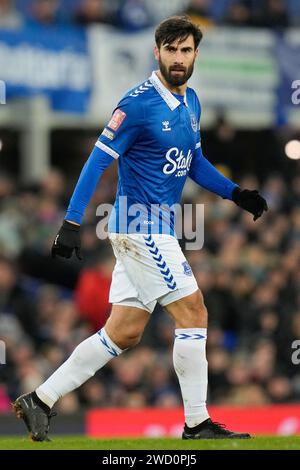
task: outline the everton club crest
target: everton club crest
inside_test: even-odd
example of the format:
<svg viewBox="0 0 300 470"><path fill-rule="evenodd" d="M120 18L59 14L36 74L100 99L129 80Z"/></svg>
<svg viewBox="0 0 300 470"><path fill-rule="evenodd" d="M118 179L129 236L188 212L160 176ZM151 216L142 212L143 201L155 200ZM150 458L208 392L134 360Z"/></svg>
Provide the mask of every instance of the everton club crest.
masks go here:
<svg viewBox="0 0 300 470"><path fill-rule="evenodd" d="M184 270L184 274L188 276L192 276L192 270L188 262L186 261L182 263L183 268Z"/></svg>
<svg viewBox="0 0 300 470"><path fill-rule="evenodd" d="M198 123L195 115L193 114L191 114L191 125L194 132L197 132L198 128Z"/></svg>

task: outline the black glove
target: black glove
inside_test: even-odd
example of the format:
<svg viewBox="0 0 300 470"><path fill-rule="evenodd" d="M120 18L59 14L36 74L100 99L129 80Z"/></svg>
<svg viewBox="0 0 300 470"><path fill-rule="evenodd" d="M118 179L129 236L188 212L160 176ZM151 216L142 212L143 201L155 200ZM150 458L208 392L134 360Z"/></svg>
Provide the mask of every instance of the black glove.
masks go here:
<svg viewBox="0 0 300 470"><path fill-rule="evenodd" d="M80 230L80 226L76 225L64 220L63 224L58 233L54 241L51 252L53 259L57 255L66 258L71 258L74 248L77 258L82 261L81 252Z"/></svg>
<svg viewBox="0 0 300 470"><path fill-rule="evenodd" d="M256 221L261 215L262 217L263 212L268 210L268 206L266 200L261 196L259 194L257 190L247 190L249 189L242 190L237 186L232 193L232 200L240 207L246 210L254 215L253 220Z"/></svg>

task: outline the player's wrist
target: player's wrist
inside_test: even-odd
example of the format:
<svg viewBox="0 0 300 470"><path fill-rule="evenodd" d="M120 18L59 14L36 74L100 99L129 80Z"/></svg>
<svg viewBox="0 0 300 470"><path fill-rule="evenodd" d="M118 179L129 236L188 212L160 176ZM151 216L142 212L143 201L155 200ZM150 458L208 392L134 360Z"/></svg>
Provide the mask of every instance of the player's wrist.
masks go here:
<svg viewBox="0 0 300 470"><path fill-rule="evenodd" d="M239 205L240 201L240 196L242 191L240 187L238 186L237 186L233 189L232 194L232 200L235 204Z"/></svg>
<svg viewBox="0 0 300 470"><path fill-rule="evenodd" d="M64 220L63 223L62 227L68 230L76 231L76 232L80 230L80 224L77 223L72 221L66 220Z"/></svg>

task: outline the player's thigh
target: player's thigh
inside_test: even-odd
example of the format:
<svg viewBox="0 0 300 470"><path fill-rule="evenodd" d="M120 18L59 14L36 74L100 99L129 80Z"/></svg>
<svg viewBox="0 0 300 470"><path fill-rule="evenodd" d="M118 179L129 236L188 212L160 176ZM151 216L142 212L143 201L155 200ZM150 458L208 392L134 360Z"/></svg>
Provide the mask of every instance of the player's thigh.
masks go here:
<svg viewBox="0 0 300 470"><path fill-rule="evenodd" d="M177 328L207 328L207 311L204 302L203 296L200 290L198 288L195 292L185 297L179 299L167 305L164 305L164 307L168 313L174 320Z"/></svg>
<svg viewBox="0 0 300 470"><path fill-rule="evenodd" d="M132 342L132 346L138 342L150 318L150 313L144 309L123 305L113 305L111 313L105 325L105 329L109 337L118 345L122 342ZM129 347L131 343L124 346Z"/></svg>

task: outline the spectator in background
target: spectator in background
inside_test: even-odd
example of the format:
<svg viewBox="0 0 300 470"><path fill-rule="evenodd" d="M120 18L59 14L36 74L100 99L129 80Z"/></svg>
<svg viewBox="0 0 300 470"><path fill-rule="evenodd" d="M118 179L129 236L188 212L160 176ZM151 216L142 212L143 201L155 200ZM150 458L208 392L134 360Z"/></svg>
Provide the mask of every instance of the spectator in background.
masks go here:
<svg viewBox="0 0 300 470"><path fill-rule="evenodd" d="M291 381L286 376L278 374L273 376L267 383L267 391L273 403L285 403L294 402L295 398L293 394L293 390Z"/></svg>
<svg viewBox="0 0 300 470"><path fill-rule="evenodd" d="M12 261L4 257L0 257L0 314L11 316L15 316L26 333L36 340L38 340L38 330L36 314L36 310L33 302L23 290L18 278L18 274L16 264Z"/></svg>
<svg viewBox="0 0 300 470"><path fill-rule="evenodd" d="M240 166L240 162L239 162L241 151L236 139L236 130L228 121L224 116L223 112L220 112L217 117L213 129L208 133L207 140L210 150L210 158L214 163L216 165L227 165L234 173Z"/></svg>
<svg viewBox="0 0 300 470"><path fill-rule="evenodd" d="M30 6L30 10L29 25L51 26L55 26L60 22L58 12L59 14L59 0L32 0Z"/></svg>
<svg viewBox="0 0 300 470"><path fill-rule="evenodd" d="M13 29L17 29L22 27L24 21L22 16L17 10L15 7L15 3L14 0L0 0L0 29L2 28Z"/></svg>
<svg viewBox="0 0 300 470"><path fill-rule="evenodd" d="M252 18L251 11L247 3L243 1L236 1L230 5L228 11L227 15L225 18L225 23L230 26L240 27L249 26L253 24Z"/></svg>
<svg viewBox="0 0 300 470"><path fill-rule="evenodd" d="M233 387L229 391L225 398L219 401L218 404L223 405L230 405L243 407L252 406L260 406L269 404L268 397L264 389L261 385L253 383L249 383L241 386Z"/></svg>
<svg viewBox="0 0 300 470"><path fill-rule="evenodd" d="M13 179L10 175L6 173L1 171L0 174L0 202L2 206L4 200L9 197L12 196L16 189L16 185L14 180Z"/></svg>
<svg viewBox="0 0 300 470"><path fill-rule="evenodd" d="M116 13L115 22L116 26L117 26L123 30L130 32L138 31L146 28L151 26L154 22L144 0L120 0L118 6Z"/></svg>
<svg viewBox="0 0 300 470"><path fill-rule="evenodd" d="M65 190L66 183L66 179L60 170L56 169L57 168L52 168L42 179L40 185L40 196L47 197L54 200L59 202L64 203L63 197Z"/></svg>
<svg viewBox="0 0 300 470"><path fill-rule="evenodd" d="M209 7L211 2L211 0L191 0L189 5L185 13L190 17L193 22L199 25L204 28L214 25L214 22L210 15L209 11Z"/></svg>
<svg viewBox="0 0 300 470"><path fill-rule="evenodd" d="M74 414L79 412L80 410L80 406L79 402L78 397L75 393L70 393L63 397L63 398L57 409L65 414L70 415L74 415Z"/></svg>
<svg viewBox="0 0 300 470"><path fill-rule="evenodd" d="M287 28L290 24L286 3L288 3L282 0L265 0L261 15L259 19L258 18L258 23L261 27L265 27L275 29Z"/></svg>
<svg viewBox="0 0 300 470"><path fill-rule="evenodd" d="M91 268L86 269L80 274L75 293L78 309L81 313L81 318L87 320L90 324L95 332L103 327L109 315L111 308L109 301L109 293L113 268L114 266L114 260L110 252L101 254L101 259Z"/></svg>
<svg viewBox="0 0 300 470"><path fill-rule="evenodd" d="M95 23L112 23L112 19L108 17L106 10L104 0L81 0L77 9L75 13L75 19L74 17L76 23L82 25L87 25Z"/></svg>
<svg viewBox="0 0 300 470"><path fill-rule="evenodd" d="M23 244L21 230L21 215L18 207L15 207L15 194L16 188L15 183L10 176L0 172L0 209L1 207L0 216L0 254L10 257L14 257L18 255L21 249Z"/></svg>
<svg viewBox="0 0 300 470"><path fill-rule="evenodd" d="M105 407L109 402L109 398L107 395L105 386L96 378L92 378L81 387L80 394L81 402L87 407Z"/></svg>
<svg viewBox="0 0 300 470"><path fill-rule="evenodd" d="M208 393L210 401L216 402L221 398L228 387L228 380L226 376L226 372L229 367L230 363L230 355L222 347L218 346L213 346L208 349L208 358L210 362L209 373L209 382L210 384Z"/></svg>

